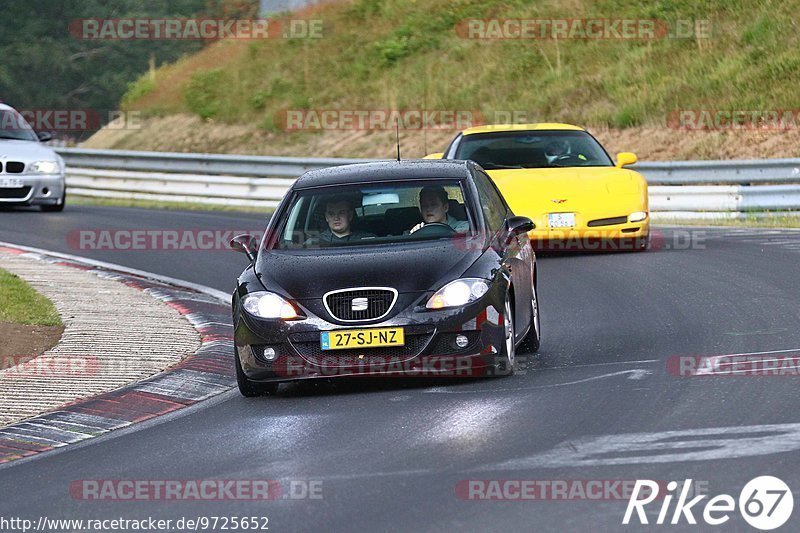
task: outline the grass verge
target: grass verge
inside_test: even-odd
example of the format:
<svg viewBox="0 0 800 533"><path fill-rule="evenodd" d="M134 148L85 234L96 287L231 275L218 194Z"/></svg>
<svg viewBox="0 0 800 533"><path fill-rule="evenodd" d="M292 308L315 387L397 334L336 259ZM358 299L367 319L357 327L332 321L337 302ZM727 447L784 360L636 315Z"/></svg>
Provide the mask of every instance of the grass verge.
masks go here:
<svg viewBox="0 0 800 533"><path fill-rule="evenodd" d="M60 326L62 322L52 302L37 292L24 281L17 276L0 268L0 299L3 303L0 307L0 322L8 322L27 325Z"/></svg>
<svg viewBox="0 0 800 533"><path fill-rule="evenodd" d="M267 215L273 213L275 208L255 206L254 207L244 206L231 206L197 203L167 202L162 201L131 199L116 199L98 198L70 195L68 199L67 210L69 205L107 206L108 207L129 207L153 209L168 210L216 211L233 212L254 213Z"/></svg>

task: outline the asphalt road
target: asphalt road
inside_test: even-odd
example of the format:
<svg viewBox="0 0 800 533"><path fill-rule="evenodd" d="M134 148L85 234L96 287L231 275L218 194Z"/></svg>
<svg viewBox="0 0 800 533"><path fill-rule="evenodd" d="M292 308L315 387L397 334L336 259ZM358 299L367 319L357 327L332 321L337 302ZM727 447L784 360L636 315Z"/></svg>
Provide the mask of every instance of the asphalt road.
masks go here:
<svg viewBox="0 0 800 533"><path fill-rule="evenodd" d="M738 496L745 483L760 475L780 477L800 498L800 403L796 378L785 376L727 376L679 377L667 370L672 356L704 356L789 350L782 355L800 355L800 289L797 262L800 257L800 232L755 230L662 229L657 250L633 254L552 255L539 258L543 340L540 354L528 356L521 375L491 380L451 381L355 380L285 386L277 398L243 399L236 390L181 413L0 469L0 517L110 519L248 516L269 518L270 531L613 531L639 528L621 525L628 501L609 492L603 500L565 499L490 501L464 499L467 480L534 480L588 487L587 481L651 479L662 482L696 480L701 492ZM242 255L222 251L105 251L77 249L67 236L86 229L260 229L263 216L70 206L60 215L25 211L0 211L0 240L103 260L200 283L229 292L246 261ZM72 482L84 480L132 480L276 479L285 487L292 481L321 486L321 499L278 498L274 501L99 501L75 499L68 490ZM708 498L694 507L695 527L685 521L656 528L680 531L720 530L754 531L735 509L724 527L703 525L702 509ZM672 501L658 500L646 508L650 523L656 520L662 502L670 503L669 522L678 495ZM781 531L797 531L800 520L797 510Z"/></svg>

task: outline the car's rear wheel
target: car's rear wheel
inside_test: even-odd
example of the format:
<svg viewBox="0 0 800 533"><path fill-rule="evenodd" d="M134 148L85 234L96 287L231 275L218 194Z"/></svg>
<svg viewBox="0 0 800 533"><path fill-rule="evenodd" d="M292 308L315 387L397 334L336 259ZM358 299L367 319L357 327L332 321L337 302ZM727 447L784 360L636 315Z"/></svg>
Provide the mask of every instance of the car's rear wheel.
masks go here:
<svg viewBox="0 0 800 533"><path fill-rule="evenodd" d="M533 353L537 352L540 346L541 333L540 330L540 320L538 296L535 284L532 287L532 296L531 303L532 309L530 329L526 336L520 344L519 349L522 353Z"/></svg>
<svg viewBox="0 0 800 533"><path fill-rule="evenodd" d="M254 397L277 394L279 383L261 383L252 381L244 374L238 352L234 346L234 357L237 383L240 393L246 397Z"/></svg>
<svg viewBox="0 0 800 533"><path fill-rule="evenodd" d="M494 376L504 376L513 375L515 371L515 330L511 300L511 292L508 291L505 299L503 321L503 329L504 335L502 351L498 356L494 366Z"/></svg>

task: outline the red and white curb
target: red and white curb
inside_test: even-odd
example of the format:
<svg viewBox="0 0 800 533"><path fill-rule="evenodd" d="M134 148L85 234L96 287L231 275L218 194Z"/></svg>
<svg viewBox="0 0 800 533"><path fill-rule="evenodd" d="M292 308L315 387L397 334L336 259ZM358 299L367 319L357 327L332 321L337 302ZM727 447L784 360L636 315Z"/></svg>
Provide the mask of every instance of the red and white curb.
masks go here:
<svg viewBox="0 0 800 533"><path fill-rule="evenodd" d="M195 353L163 372L139 382L90 398L77 401L50 412L4 427L0 429L0 463L5 463L96 437L112 431L181 409L235 388L233 360L233 332L230 320L229 296L218 291L186 282L122 267L42 250L1 243L2 251L15 254L34 253L39 259L84 270L90 270L145 292L175 309L188 320L201 336L201 344Z"/></svg>

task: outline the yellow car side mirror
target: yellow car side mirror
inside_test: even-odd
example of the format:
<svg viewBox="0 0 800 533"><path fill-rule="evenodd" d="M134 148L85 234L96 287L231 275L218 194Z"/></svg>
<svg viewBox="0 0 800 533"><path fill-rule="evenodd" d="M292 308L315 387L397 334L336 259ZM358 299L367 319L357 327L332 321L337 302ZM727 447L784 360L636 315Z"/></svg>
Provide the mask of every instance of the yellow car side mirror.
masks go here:
<svg viewBox="0 0 800 533"><path fill-rule="evenodd" d="M442 159L444 155L444 153L433 153L425 156L423 159Z"/></svg>
<svg viewBox="0 0 800 533"><path fill-rule="evenodd" d="M630 152L621 152L617 154L617 160L616 167L621 168L628 165L632 165L638 162L638 158L634 153Z"/></svg>

